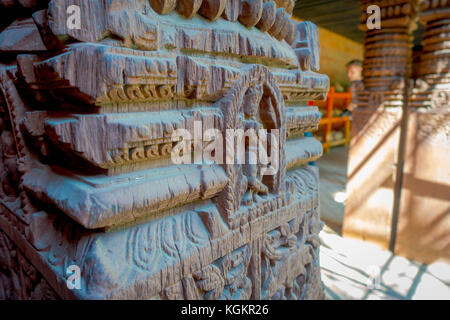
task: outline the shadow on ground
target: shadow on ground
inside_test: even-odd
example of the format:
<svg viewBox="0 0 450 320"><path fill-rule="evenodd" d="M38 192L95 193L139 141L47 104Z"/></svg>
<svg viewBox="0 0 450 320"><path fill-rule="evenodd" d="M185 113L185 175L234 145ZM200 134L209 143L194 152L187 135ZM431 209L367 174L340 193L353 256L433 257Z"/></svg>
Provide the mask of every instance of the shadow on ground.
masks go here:
<svg viewBox="0 0 450 320"><path fill-rule="evenodd" d="M348 147L341 147L332 149L315 163L320 168L320 201L321 219L327 224L320 235L321 241L320 263L322 280L324 284L327 299L357 299L361 300L382 299L398 299L402 300L421 299L441 299L450 300L450 265L438 262L431 265L425 265L393 254L370 243L341 237L345 203L345 187L347 180L347 169Z"/></svg>
<svg viewBox="0 0 450 320"><path fill-rule="evenodd" d="M344 206L343 199L339 199L339 194L340 192L342 197L345 190L347 179L347 169L348 147L338 147L332 149L316 162L316 164L319 168L320 176L320 212L322 221L323 221L338 234L342 234L342 226L344 215Z"/></svg>
<svg viewBox="0 0 450 320"><path fill-rule="evenodd" d="M388 251L381 249L373 244L352 239L343 238L326 226L320 235L321 241L320 259L322 280L324 284L327 299L356 299L360 300L389 299L411 300L422 299L441 299L450 300L450 265L438 262L431 265L426 265L395 255Z"/></svg>

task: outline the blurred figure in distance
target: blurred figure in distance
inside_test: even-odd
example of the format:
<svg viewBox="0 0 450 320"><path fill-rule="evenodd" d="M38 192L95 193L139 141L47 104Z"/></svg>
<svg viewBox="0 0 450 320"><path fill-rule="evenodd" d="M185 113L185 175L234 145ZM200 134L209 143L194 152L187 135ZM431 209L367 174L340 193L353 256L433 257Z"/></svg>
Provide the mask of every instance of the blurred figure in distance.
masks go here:
<svg viewBox="0 0 450 320"><path fill-rule="evenodd" d="M357 95L356 93L356 89L362 82L362 75L363 65L361 60L354 59L356 60L352 60L346 64L347 70L347 75L349 79L350 83L350 88L352 95L352 100L350 104L341 114L341 116L351 116L351 112L356 108L357 104L356 99Z"/></svg>

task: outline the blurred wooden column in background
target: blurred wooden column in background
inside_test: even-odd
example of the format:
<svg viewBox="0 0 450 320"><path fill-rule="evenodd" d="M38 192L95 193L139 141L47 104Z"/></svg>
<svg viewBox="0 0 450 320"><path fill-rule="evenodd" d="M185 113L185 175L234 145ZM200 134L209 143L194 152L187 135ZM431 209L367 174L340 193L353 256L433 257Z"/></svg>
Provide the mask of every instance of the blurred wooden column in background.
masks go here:
<svg viewBox="0 0 450 320"><path fill-rule="evenodd" d="M428 264L438 259L450 259L450 200L449 105L450 87L449 58L450 40L450 1L402 1L392 5L386 1L362 1L361 3L361 21L366 32L365 41L364 82L360 84L357 96L358 108L353 114L352 136L349 153L347 198L343 229L343 235L377 243L387 249L391 240L396 253ZM411 70L411 33L418 17L426 28L423 40L423 47L417 80L408 81ZM366 6L375 4L381 7L381 30L368 30L365 24L367 19ZM404 98L407 103L408 114L403 113ZM408 82L413 88L404 89ZM403 130L404 139L399 138Z"/></svg>
<svg viewBox="0 0 450 320"><path fill-rule="evenodd" d="M394 5L385 1L373 1L361 0L361 29L365 30L363 71L364 79L359 85L355 85L357 109L353 111L352 134L349 153L347 190L348 196L346 204L343 228L343 235L375 242L385 248L389 247L391 217L394 198L394 187L395 167L398 149L404 92L405 79L410 68L412 39L412 28L416 14L412 0L404 0ZM368 17L367 8L371 5L378 5L381 9L381 28L369 30L366 24Z"/></svg>
<svg viewBox="0 0 450 320"><path fill-rule="evenodd" d="M364 79L356 88L355 100L358 106L353 112L352 133L349 153L347 195L343 231L343 235L374 242L385 248L389 248L391 218L394 204L394 189L404 94L405 80L410 70L411 62L412 30L415 24L416 11L412 0L396 1L395 5L388 1L373 1L361 0L361 29L365 31L363 73ZM368 19L367 8L373 4L381 8L381 29L369 29L366 23Z"/></svg>
<svg viewBox="0 0 450 320"><path fill-rule="evenodd" d="M424 262L431 262L439 258L450 260L450 108L449 104L450 86L450 1L421 1L420 8L420 22L426 27L422 42L423 46L418 74L412 93L410 103L411 107L403 182L396 247L396 253Z"/></svg>

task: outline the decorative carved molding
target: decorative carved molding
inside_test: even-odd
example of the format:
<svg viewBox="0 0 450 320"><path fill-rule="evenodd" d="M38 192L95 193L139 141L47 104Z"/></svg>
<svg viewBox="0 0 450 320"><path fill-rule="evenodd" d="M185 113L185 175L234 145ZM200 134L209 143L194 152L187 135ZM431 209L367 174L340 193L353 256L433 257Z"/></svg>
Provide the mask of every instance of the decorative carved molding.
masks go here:
<svg viewBox="0 0 450 320"><path fill-rule="evenodd" d="M306 164L322 155L321 145L313 139L303 137L304 132L317 128L321 116L316 107L305 107L305 101L325 98L329 87L329 77L319 74L319 48L316 27L311 24L297 25L291 16L295 1L154 0L50 0L23 12L30 17L7 24L0 33L0 45L9 50L10 64L0 66L0 252L0 294L8 298L118 299L122 298L197 299L323 298L317 255L318 213L318 171ZM196 120L202 123L201 129L254 129L279 130L279 166L273 175L262 175L272 165L206 163L174 164L170 156L181 139L171 136L176 129L194 130ZM266 238L275 233L282 234L273 247L281 252L281 259L266 271ZM68 4L81 7L81 29L68 29L66 21ZM67 266L78 265L81 271L81 290L67 289ZM14 269L19 260L25 278L19 288ZM206 145L202 138L185 139L189 145ZM292 46L306 50L310 53L298 57ZM265 149L266 153L275 148L271 141Z"/></svg>

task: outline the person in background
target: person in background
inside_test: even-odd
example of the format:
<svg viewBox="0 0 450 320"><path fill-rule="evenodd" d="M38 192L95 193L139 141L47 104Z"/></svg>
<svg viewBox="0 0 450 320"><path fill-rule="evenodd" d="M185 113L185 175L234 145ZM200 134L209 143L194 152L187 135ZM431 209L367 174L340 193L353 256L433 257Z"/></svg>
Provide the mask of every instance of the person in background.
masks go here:
<svg viewBox="0 0 450 320"><path fill-rule="evenodd" d="M350 83L350 88L352 95L352 101L348 107L341 113L341 116L350 116L351 118L351 113L356 107L356 94L355 89L357 86L357 84L361 83L363 77L362 76L363 65L361 60L352 60L346 64L347 70L347 75L349 79Z"/></svg>
<svg viewBox="0 0 450 320"><path fill-rule="evenodd" d="M362 61L357 59L351 61L346 64L347 70L347 75L351 83L355 81L361 81L362 79L362 70L363 68Z"/></svg>

